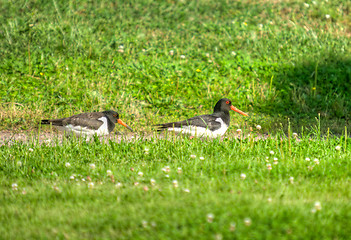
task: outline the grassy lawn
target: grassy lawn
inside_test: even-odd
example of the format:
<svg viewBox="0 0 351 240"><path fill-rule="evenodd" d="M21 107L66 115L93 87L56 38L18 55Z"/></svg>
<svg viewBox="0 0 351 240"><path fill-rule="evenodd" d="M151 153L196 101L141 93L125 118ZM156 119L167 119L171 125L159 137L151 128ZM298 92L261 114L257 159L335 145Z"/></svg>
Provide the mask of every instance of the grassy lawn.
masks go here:
<svg viewBox="0 0 351 240"><path fill-rule="evenodd" d="M118 110L123 120L141 135L153 136L153 124L181 119L211 112L216 102L223 97L229 97L235 106L250 114L248 118L233 113L231 125L224 140L176 138L129 139L125 141L101 143L97 139L89 143L73 139L62 143L57 140L39 145L33 140L0 146L0 220L0 234L3 239L96 239L348 239L351 234L350 142L343 137L351 116L351 24L351 1L302 1L298 0L274 1L245 0L241 1L151 1L147 0L125 1L8 1L0 0L0 130L37 132L40 119L62 117L86 111ZM234 137L238 127L252 138L244 139ZM271 137L253 140L256 134L269 133ZM256 130L257 123L263 127L261 131ZM298 141L291 133L298 132Z"/></svg>

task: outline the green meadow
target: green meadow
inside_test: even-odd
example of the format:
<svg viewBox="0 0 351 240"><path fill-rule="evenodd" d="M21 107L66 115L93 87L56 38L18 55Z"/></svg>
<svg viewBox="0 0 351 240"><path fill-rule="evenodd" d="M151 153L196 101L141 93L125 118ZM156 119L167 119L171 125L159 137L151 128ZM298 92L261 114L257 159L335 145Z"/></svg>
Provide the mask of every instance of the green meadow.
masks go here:
<svg viewBox="0 0 351 240"><path fill-rule="evenodd" d="M351 235L351 147L349 138L351 110L351 2L326 0L306 1L295 0L191 1L154 1L146 0L124 1L56 1L16 1L0 0L0 135L6 131L14 134L19 132L35 136L27 142L12 138L0 143L0 238L7 239L349 239ZM50 127L38 126L41 119L66 117L77 113L117 109L122 120L136 130L134 134L117 125L120 140L111 139L105 141L95 138L89 142L79 139L53 138L49 141L38 141L37 136L51 131ZM197 115L211 113L215 103L223 97L228 97L238 109L248 113L248 118L231 111L232 123L224 138L211 140L159 134L154 132L153 124L183 119Z"/></svg>

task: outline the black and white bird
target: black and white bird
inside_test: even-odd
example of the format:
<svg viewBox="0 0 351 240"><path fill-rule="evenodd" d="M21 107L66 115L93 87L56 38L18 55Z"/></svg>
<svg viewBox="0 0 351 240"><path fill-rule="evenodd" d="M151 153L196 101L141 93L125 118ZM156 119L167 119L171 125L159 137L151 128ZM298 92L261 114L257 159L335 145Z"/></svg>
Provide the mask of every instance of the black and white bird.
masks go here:
<svg viewBox="0 0 351 240"><path fill-rule="evenodd" d="M237 112L245 116L249 115L245 113L233 106L231 101L227 98L223 98L218 101L215 106L212 114L197 116L188 119L183 121L175 122L161 124L155 125L159 127L158 131L165 131L163 130L178 132L185 134L190 134L191 136L204 137L216 138L224 135L228 128L230 124L230 116L229 111L232 110Z"/></svg>
<svg viewBox="0 0 351 240"><path fill-rule="evenodd" d="M134 130L130 127L119 118L119 114L115 111L109 110L110 111L82 113L65 118L48 120L41 120L41 124L51 124L59 130L63 131L67 134L74 134L77 136L85 136L89 137L94 135L99 136L107 135L115 129L115 124L118 123L122 125L132 131Z"/></svg>

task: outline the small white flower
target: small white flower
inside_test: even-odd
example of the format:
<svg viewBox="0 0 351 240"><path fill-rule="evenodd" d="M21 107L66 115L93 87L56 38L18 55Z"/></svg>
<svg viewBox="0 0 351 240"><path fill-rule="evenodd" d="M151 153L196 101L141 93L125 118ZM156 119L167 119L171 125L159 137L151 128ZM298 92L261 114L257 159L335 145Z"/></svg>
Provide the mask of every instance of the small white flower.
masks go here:
<svg viewBox="0 0 351 240"><path fill-rule="evenodd" d="M17 166L21 167L22 166L22 162L21 161L17 161Z"/></svg>
<svg viewBox="0 0 351 240"><path fill-rule="evenodd" d="M174 54L174 50L170 50L169 53L169 54L173 56Z"/></svg>
<svg viewBox="0 0 351 240"><path fill-rule="evenodd" d="M327 14L325 15L326 19L329 19L331 17L329 16L331 15Z"/></svg>
<svg viewBox="0 0 351 240"><path fill-rule="evenodd" d="M74 175L70 176L71 181L72 180L76 179L75 178Z"/></svg>
<svg viewBox="0 0 351 240"><path fill-rule="evenodd" d="M241 175L240 173L240 178L244 180L246 178L246 174L242 173Z"/></svg>
<svg viewBox="0 0 351 240"><path fill-rule="evenodd" d="M182 59L185 59L187 57L184 55L180 55L181 60Z"/></svg>
<svg viewBox="0 0 351 240"><path fill-rule="evenodd" d="M306 161L310 161L310 158L306 157L305 159Z"/></svg>
<svg viewBox="0 0 351 240"><path fill-rule="evenodd" d="M96 167L94 163L92 163L89 165L91 169L95 169L95 167Z"/></svg>
<svg viewBox="0 0 351 240"><path fill-rule="evenodd" d="M174 187L177 188L178 186L178 181L177 180L173 180L172 182Z"/></svg>
<svg viewBox="0 0 351 240"><path fill-rule="evenodd" d="M241 129L237 129L236 131L239 135L242 131Z"/></svg>
<svg viewBox="0 0 351 240"><path fill-rule="evenodd" d="M290 177L289 180L292 185L294 182L294 177Z"/></svg>
<svg viewBox="0 0 351 240"><path fill-rule="evenodd" d="M229 230L232 232L236 230L236 224L237 223L234 222L230 223L230 227Z"/></svg>
<svg viewBox="0 0 351 240"><path fill-rule="evenodd" d="M181 174L182 172L182 168L178 167L177 170L178 174Z"/></svg>
<svg viewBox="0 0 351 240"><path fill-rule="evenodd" d="M263 29L263 24L258 24L258 27L261 29Z"/></svg>
<svg viewBox="0 0 351 240"><path fill-rule="evenodd" d="M211 54L207 53L205 54L208 59L210 56L210 55Z"/></svg>
<svg viewBox="0 0 351 240"><path fill-rule="evenodd" d="M235 51L233 51L230 53L234 56L236 56L237 55Z"/></svg>
<svg viewBox="0 0 351 240"><path fill-rule="evenodd" d="M144 151L145 154L149 154L149 149L147 148L145 148Z"/></svg>
<svg viewBox="0 0 351 240"><path fill-rule="evenodd" d="M312 1L313 4L316 5L317 5L317 2L316 1Z"/></svg>
<svg viewBox="0 0 351 240"><path fill-rule="evenodd" d="M144 220L143 219L142 224L143 228L147 228L148 226L148 222Z"/></svg>
<svg viewBox="0 0 351 240"><path fill-rule="evenodd" d="M251 219L250 218L246 218L244 219L244 223L246 226L250 226L252 223Z"/></svg>
<svg viewBox="0 0 351 240"><path fill-rule="evenodd" d="M114 185L116 186L114 187L119 188L123 186L122 183L119 182Z"/></svg>
<svg viewBox="0 0 351 240"><path fill-rule="evenodd" d="M196 158L196 155L190 155L190 158L194 158L192 159Z"/></svg>
<svg viewBox="0 0 351 240"><path fill-rule="evenodd" d="M278 161L278 158L274 157L273 161L274 159L274 161Z"/></svg>
<svg viewBox="0 0 351 240"><path fill-rule="evenodd" d="M165 175L166 178L169 178L169 175Z"/></svg>
<svg viewBox="0 0 351 240"><path fill-rule="evenodd" d="M274 155L274 151L270 151L270 154L273 155Z"/></svg>
<svg viewBox="0 0 351 240"><path fill-rule="evenodd" d="M141 178L143 176L143 172L138 172L138 174Z"/></svg>
<svg viewBox="0 0 351 240"><path fill-rule="evenodd" d="M33 152L35 150L33 148L29 148L28 151Z"/></svg>
<svg viewBox="0 0 351 240"><path fill-rule="evenodd" d="M190 193L190 191L191 190L187 189L182 190L187 193Z"/></svg>
<svg viewBox="0 0 351 240"><path fill-rule="evenodd" d="M12 186L13 191L14 190L18 190L18 186L17 183L13 183Z"/></svg>
<svg viewBox="0 0 351 240"><path fill-rule="evenodd" d="M341 150L341 146L337 146L336 145L335 150L340 151Z"/></svg>
<svg viewBox="0 0 351 240"><path fill-rule="evenodd" d="M269 197L267 200L270 204L272 202L272 198Z"/></svg>
<svg viewBox="0 0 351 240"><path fill-rule="evenodd" d="M68 161L66 164L65 162L65 167L67 167L67 168L71 166L71 165Z"/></svg>
<svg viewBox="0 0 351 240"><path fill-rule="evenodd" d="M107 170L107 176L111 176L112 175L112 171L111 170Z"/></svg>
<svg viewBox="0 0 351 240"><path fill-rule="evenodd" d="M292 134L295 139L298 135L298 134L294 132L293 134Z"/></svg>
<svg viewBox="0 0 351 240"><path fill-rule="evenodd" d="M314 160L314 163L318 165L319 163L319 161L316 157Z"/></svg>
<svg viewBox="0 0 351 240"><path fill-rule="evenodd" d="M267 168L269 171L272 170L272 165L271 164L267 164Z"/></svg>
<svg viewBox="0 0 351 240"><path fill-rule="evenodd" d="M82 181L85 182L86 181L83 177Z"/></svg>
<svg viewBox="0 0 351 240"><path fill-rule="evenodd" d="M124 49L124 45L120 45L119 48L120 49Z"/></svg>
<svg viewBox="0 0 351 240"><path fill-rule="evenodd" d="M259 125L257 125L256 128L257 130L261 130L261 126Z"/></svg>
<svg viewBox="0 0 351 240"><path fill-rule="evenodd" d="M322 207L320 202L315 202L314 207L314 208L316 211L320 211L322 208Z"/></svg>
<svg viewBox="0 0 351 240"><path fill-rule="evenodd" d="M207 214L207 221L210 223L212 223L214 219L214 215L212 213L208 213L210 214Z"/></svg>
<svg viewBox="0 0 351 240"><path fill-rule="evenodd" d="M305 7L308 8L309 8L309 4L308 3L304 3Z"/></svg>
<svg viewBox="0 0 351 240"><path fill-rule="evenodd" d="M152 184L154 186L156 184L156 180L152 179L150 179L151 186Z"/></svg>
<svg viewBox="0 0 351 240"><path fill-rule="evenodd" d="M198 159L203 160L204 160L204 157L201 157Z"/></svg>

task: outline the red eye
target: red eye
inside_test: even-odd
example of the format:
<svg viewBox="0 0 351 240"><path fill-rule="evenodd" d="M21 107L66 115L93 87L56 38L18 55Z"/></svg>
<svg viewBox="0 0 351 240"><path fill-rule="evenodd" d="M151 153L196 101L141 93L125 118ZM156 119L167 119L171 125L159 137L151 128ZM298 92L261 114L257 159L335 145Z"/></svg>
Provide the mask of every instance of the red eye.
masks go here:
<svg viewBox="0 0 351 240"><path fill-rule="evenodd" d="M226 101L226 104L229 104L229 101Z"/></svg>

